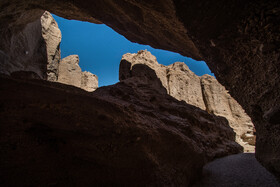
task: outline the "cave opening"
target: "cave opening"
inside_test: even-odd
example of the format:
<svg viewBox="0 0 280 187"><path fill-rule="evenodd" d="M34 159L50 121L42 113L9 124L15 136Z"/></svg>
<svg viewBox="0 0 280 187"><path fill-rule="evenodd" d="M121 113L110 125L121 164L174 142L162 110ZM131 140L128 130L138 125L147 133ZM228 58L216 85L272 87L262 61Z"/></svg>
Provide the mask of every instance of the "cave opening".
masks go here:
<svg viewBox="0 0 280 187"><path fill-rule="evenodd" d="M147 50L155 56L160 64L169 65L178 62L184 62L196 75L200 76L207 74L214 76L204 61L197 61L191 58L185 57L177 53L159 49L156 49L148 45L143 45L131 42L123 36L119 34L105 24L97 24L74 20L69 20L52 14L53 17L58 24L59 29L61 30L62 38L60 46L61 50L61 59L73 54L78 55L80 60L79 64L83 72L84 71L88 71L98 76L98 81L99 87L115 84L119 81L119 63L123 55L127 53L136 53L141 50Z"/></svg>
<svg viewBox="0 0 280 187"><path fill-rule="evenodd" d="M166 19L162 27L157 31L165 31L165 26L178 20L182 21L182 25L191 32L188 34L194 43L190 43L184 40L180 43L181 38L179 34L174 36L174 43L173 50L180 52L184 51L194 57L198 54L196 51L200 51L204 53L201 58L205 59L217 76L227 87L239 101L256 123L258 134L258 146L257 157L263 164L272 171L279 174L279 147L277 143L279 139L279 129L275 125L279 120L273 120L278 113L279 87L278 69L272 66L279 63L278 52L273 43L277 43L279 39L276 29L271 29L279 18L279 11L276 6L269 7L270 3L253 6L255 8L247 8L251 6L241 6L233 3L229 6L222 4L229 10L216 15L218 9L214 7L213 9L207 9L206 13L213 12L215 16L207 15L216 19L218 17L223 18L226 12L225 20L229 23L223 27L216 27L216 25L224 25L222 21L218 19L208 20L204 14L197 14L198 10L205 11L205 7L197 6L189 6L186 2L181 1L185 6L178 7L166 6L170 12L164 11L158 12L170 13L171 16ZM127 10L133 10L125 3L120 6L111 6L108 9L104 8L104 12L113 13L117 17L122 19L123 14L130 15L124 24L128 24L135 19L139 22L143 21L145 17L141 17L135 16L135 12L140 15L144 15L152 9L157 9L158 6L143 7L131 6L137 11L118 11L125 13L119 15L117 11L110 11L114 8L118 10L122 7ZM92 16L102 19L113 27L118 29L128 37L130 33L118 24L123 20L120 19L115 22L113 18L103 17L103 9L91 8L97 4L92 3L92 7L80 6L80 11L92 11ZM89 15L85 14L77 15L77 10L63 7L66 11L60 14L75 19L81 19ZM44 4L34 6L35 2L28 8L32 9L39 8L53 9L54 12L59 12L62 8L61 4L52 4L48 6ZM162 37L174 32L167 33L163 32L155 36L158 40L151 42L155 46L162 48L166 48L165 43L158 42ZM7 17L4 13L3 25L10 21L20 14L11 13ZM161 18L161 16L146 14L150 19L148 19L152 25L153 18ZM14 8L24 12L29 9L25 7L19 6ZM10 11L4 7L9 7L9 4L2 3L6 14ZM142 38L136 38L135 41L140 41L144 43L150 43ZM260 76L264 79L269 81L257 81ZM26 56L30 55L30 51L24 50ZM153 26L152 29L140 30L141 31L154 31ZM194 49L192 44L200 44ZM23 23L19 23L25 25L26 20L23 19ZM111 5L99 3L103 6ZM44 106L44 110L50 107ZM267 17L269 18L264 21L261 21ZM144 36L150 34L145 32ZM231 10L238 10L237 13ZM133 33L138 33L134 29ZM242 58L247 54L247 58ZM185 11L191 9L194 11ZM177 14L173 16L174 11ZM243 42L245 38L247 43ZM248 33L253 36L249 37ZM243 15L239 17L235 15Z"/></svg>
<svg viewBox="0 0 280 187"><path fill-rule="evenodd" d="M79 65L83 71L87 71L98 76L98 87L112 85L129 77L132 72L125 70L128 62L133 64L128 65L132 68L135 63L145 63L141 60L148 61L154 57L159 65L163 65L167 67L170 65L173 67L163 71L168 71L166 76L167 80L167 86L162 79L162 85L166 88L168 94L176 99L198 107L212 114L224 117L228 120L230 125L236 133L236 141L244 147L244 152L255 152L255 143L254 126L249 118L242 108L227 92L223 86L219 84L204 61L197 61L191 58L185 57L177 53L159 49L155 49L148 45L142 45L137 43L133 43L104 24L97 24L74 20L70 20L51 14L57 23L62 35L62 39L60 45L62 61L73 54L78 55ZM184 62L191 71L186 70L182 64L174 62ZM138 59L134 62L130 62L132 57ZM189 72L194 72L195 75L191 76ZM125 55L130 52L132 55ZM146 50L149 52L140 52ZM69 61L73 60L72 57Z"/></svg>

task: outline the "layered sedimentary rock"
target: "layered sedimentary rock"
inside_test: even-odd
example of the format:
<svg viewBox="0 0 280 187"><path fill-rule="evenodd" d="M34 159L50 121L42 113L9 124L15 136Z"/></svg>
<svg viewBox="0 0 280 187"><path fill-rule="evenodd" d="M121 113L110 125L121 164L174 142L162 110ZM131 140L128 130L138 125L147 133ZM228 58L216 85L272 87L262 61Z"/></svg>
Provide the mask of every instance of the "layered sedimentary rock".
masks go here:
<svg viewBox="0 0 280 187"><path fill-rule="evenodd" d="M255 137L253 133L254 127L249 117L238 103L230 96L225 88L213 77L209 75L204 75L200 77L194 74L184 62L177 62L168 66L165 66L158 63L155 56L154 56L149 52L143 50L131 55L130 53L123 55L120 65L120 71L119 73L120 81L129 80L127 81L137 80L137 84L146 83L154 84L150 80L151 78L148 72L144 72L139 73L133 69L134 66L143 65L147 66L154 70L161 83L160 86L152 85L156 88L160 88L161 84L166 89L168 94L179 100L198 107L205 110L209 113L224 117L228 120L230 125L236 133L236 141L243 146L245 152L255 152ZM132 80L128 79L132 78Z"/></svg>
<svg viewBox="0 0 280 187"><path fill-rule="evenodd" d="M0 161L0 183L5 186L37 186L43 184L49 185L70 186L74 185L89 186L95 185L108 186L171 186L187 186L199 176L202 168L205 163L215 158L240 152L242 148L234 142L235 134L229 126L226 118L219 117L193 106L177 100L168 95L164 87L159 90L152 86L161 83L153 70L144 65L136 65L132 68L140 74L147 73L151 76L148 83L134 84L138 81L124 81L115 85L100 88L91 93L82 90L75 87L42 80L33 80L13 79L9 77L0 77L1 88L0 93Z"/></svg>
<svg viewBox="0 0 280 187"><path fill-rule="evenodd" d="M175 51L198 60L205 60L216 77L243 107L252 119L256 127L257 139L256 156L259 161L269 169L280 176L280 148L278 144L280 140L280 117L280 78L279 74L280 70L279 49L280 35L278 23L280 22L280 6L278 1L254 0L242 1L210 2L206 0L197 1L191 0L140 1L128 0L81 0L77 1L63 0L51 1L35 0L1 0L0 5L0 41L1 59L9 59L13 54L9 53L10 45L19 32L23 31L27 24L39 18L45 9L60 16L70 19L75 19L97 23L103 22L133 42L148 44L154 47Z"/></svg>
<svg viewBox="0 0 280 187"><path fill-rule="evenodd" d="M82 71L79 65L79 59L78 55L71 55L69 56L64 58L59 62L59 66L58 70L59 70L57 83L58 82L79 87L87 91L93 91L97 89L98 85L98 80L97 76L89 72L82 72Z"/></svg>

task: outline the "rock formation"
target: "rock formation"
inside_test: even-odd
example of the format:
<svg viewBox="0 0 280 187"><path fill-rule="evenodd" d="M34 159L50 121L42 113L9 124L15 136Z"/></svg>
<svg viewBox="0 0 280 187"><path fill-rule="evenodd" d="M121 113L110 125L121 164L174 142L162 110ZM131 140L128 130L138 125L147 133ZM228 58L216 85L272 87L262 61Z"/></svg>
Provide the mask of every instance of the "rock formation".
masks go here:
<svg viewBox="0 0 280 187"><path fill-rule="evenodd" d="M46 44L47 60L48 61L47 66L47 80L52 81L57 81L58 77L58 65L61 59L60 45L61 39L62 37L61 32L56 22L52 16L49 12L45 11L43 15L41 16L42 34Z"/></svg>
<svg viewBox="0 0 280 187"><path fill-rule="evenodd" d="M14 35L9 43L2 43L2 45L7 45L5 49L9 51L0 51L0 73L6 74L10 74L13 72L27 71L31 71L37 74L40 78L45 79L52 81L57 81L57 75L58 63L60 60L60 51L61 33L55 21L49 12L45 11L42 16L42 17L31 23L27 24L23 30Z"/></svg>
<svg viewBox="0 0 280 187"><path fill-rule="evenodd" d="M60 46L62 35L57 23L49 12L45 11L39 19L27 25L24 30L18 33L12 40L9 47L9 52L5 54L4 52L0 50L0 73L24 78L33 77L44 79L50 81L59 82L76 86L88 91L94 91L98 86L98 80L97 76L89 72L81 72L81 69L78 64L79 60L78 56L73 55L65 58L61 61L61 57Z"/></svg>
<svg viewBox="0 0 280 187"><path fill-rule="evenodd" d="M198 60L204 60L215 74L218 81L223 84L230 93L247 112L255 124L257 137L256 157L265 167L280 177L280 148L278 144L280 140L280 92L280 70L279 49L280 35L278 23L280 22L280 3L276 0L260 0L213 2L206 0L195 1L191 0L140 1L128 0L79 0L75 1L69 0L46 1L42 0L0 0L0 60L8 62L5 67L11 66L20 67L26 61L18 61L18 63L10 59L22 56L22 51L11 52L14 40L26 27L30 23L41 17L45 9L67 19L74 19L96 23L102 22L132 41L167 50L175 51Z"/></svg>
<svg viewBox="0 0 280 187"><path fill-rule="evenodd" d="M82 72L80 67L78 63L79 63L79 59L78 55L70 55L70 56L63 58L59 64L59 69L58 82L65 84L74 85L72 86L80 87L81 85L81 80Z"/></svg>
<svg viewBox="0 0 280 187"><path fill-rule="evenodd" d="M37 20L24 26L23 29L15 33L11 36L10 41L6 41L3 34L0 34L1 38L0 51L0 73L9 75L13 72L28 71L32 71L36 73L40 78L46 79L46 75L47 67L46 69L47 59L46 46L43 36L42 38L42 33L41 20L37 18ZM6 33L11 35L13 33L8 33L9 31Z"/></svg>
<svg viewBox="0 0 280 187"><path fill-rule="evenodd" d="M81 88L87 91L91 92L97 89L98 87L98 77L95 75L89 72L85 71L83 73L82 71L81 82Z"/></svg>
<svg viewBox="0 0 280 187"><path fill-rule="evenodd" d="M74 185L89 186L95 185L106 186L168 186L172 185L181 186L187 186L200 176L204 164L215 158L241 152L241 147L234 142L235 134L229 126L226 118L219 117L193 106L177 100L166 94L165 88L159 89L154 88L150 83L154 81L154 85L161 83L153 70L144 65L134 65L135 72L148 74L154 79L149 79L149 84L135 84L136 81L124 81L115 85L100 88L91 93L82 90L72 86L41 80L26 80L0 76L0 130L0 161L0 184L6 186L37 186L42 184L64 186Z"/></svg>
<svg viewBox="0 0 280 187"><path fill-rule="evenodd" d="M70 55L70 56L63 58L59 64L58 82L65 84L71 85L82 88L83 89L87 91L93 91L97 89L98 85L98 80L97 76L89 72L82 72L80 67L79 64L79 59L78 55Z"/></svg>
<svg viewBox="0 0 280 187"><path fill-rule="evenodd" d="M255 152L255 143L254 126L249 116L245 112L242 108L237 102L237 101L232 98L228 92L213 76L208 75L204 75L200 77L203 96L204 102L205 100L206 110L210 113L212 113L216 115L226 117L229 122L230 126L233 128L236 133L236 140L239 144L243 146L245 152Z"/></svg>
<svg viewBox="0 0 280 187"><path fill-rule="evenodd" d="M238 103L230 96L225 88L213 77L209 75L204 75L200 77L194 74L184 62L177 62L168 66L161 65L157 62L156 57L146 50L133 54L130 53L123 55L120 65L120 69L119 76L121 81L133 78L133 81L137 80L138 84L149 82L150 76L143 70L140 76L133 69L133 67L140 64L145 65L154 70L158 78L167 91L168 94L179 100L198 107L205 110L209 113L224 117L228 120L230 125L236 133L236 141L243 147L245 152L255 152L255 144L253 132L254 127L249 117ZM155 87L159 89L159 86Z"/></svg>

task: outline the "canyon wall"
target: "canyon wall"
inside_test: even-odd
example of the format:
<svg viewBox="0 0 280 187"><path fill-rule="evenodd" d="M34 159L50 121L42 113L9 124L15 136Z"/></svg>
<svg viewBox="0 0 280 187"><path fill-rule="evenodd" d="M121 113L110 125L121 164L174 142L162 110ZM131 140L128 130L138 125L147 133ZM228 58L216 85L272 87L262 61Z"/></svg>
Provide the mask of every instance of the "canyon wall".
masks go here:
<svg viewBox="0 0 280 187"><path fill-rule="evenodd" d="M169 95L179 100L195 106L207 111L209 113L224 117L228 120L230 125L234 130L236 134L236 140L240 145L244 147L244 152L255 152L255 146L254 126L249 117L238 103L229 95L227 90L213 77L209 75L204 75L200 77L194 74L184 62L177 62L167 66L162 65L158 63L156 57L146 50L133 54L130 53L123 55L120 65L119 75L120 81L128 80L132 78L133 81L137 80L137 84L147 83L149 80L149 76L143 73L139 75L137 72L133 71L133 67L140 64L145 65L154 70L163 87L166 89ZM161 85L158 85L154 88L160 88Z"/></svg>
<svg viewBox="0 0 280 187"><path fill-rule="evenodd" d="M154 47L178 52L198 60L205 60L217 79L244 108L255 124L257 137L256 144L256 157L263 165L275 174L280 176L280 147L278 143L280 139L280 118L280 79L279 72L280 62L279 58L280 54L279 50L280 34L278 23L280 22L280 6L278 1L255 0L241 1L210 2L206 0L197 1L177 0L144 1L126 0L79 0L75 1L65 0L1 0L0 5L0 44L1 62L11 59L10 47L14 38L26 28L27 24L32 22L41 17L45 9L65 18L106 24L131 41L150 45Z"/></svg>

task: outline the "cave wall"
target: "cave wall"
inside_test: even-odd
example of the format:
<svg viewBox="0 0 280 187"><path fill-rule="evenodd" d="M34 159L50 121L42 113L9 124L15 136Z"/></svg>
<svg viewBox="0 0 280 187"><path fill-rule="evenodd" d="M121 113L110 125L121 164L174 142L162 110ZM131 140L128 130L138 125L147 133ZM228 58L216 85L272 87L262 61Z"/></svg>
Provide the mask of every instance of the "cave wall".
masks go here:
<svg viewBox="0 0 280 187"><path fill-rule="evenodd" d="M6 55L7 49L3 43L9 43L12 36L23 30L26 24L40 17L41 9L48 10L60 16L70 19L75 19L97 23L104 23L133 42L151 45L153 47L179 52L183 55L191 57L197 60L205 60L219 81L229 90L231 94L243 107L250 116L255 124L257 133L256 156L261 163L276 174L280 174L280 125L280 108L279 95L280 85L279 70L280 66L279 55L280 34L279 30L280 12L280 6L278 1L274 0L269 1L261 0L212 2L205 0L198 1L174 0L161 1L113 0L90 0L80 1L60 0L56 1L52 0L45 1L41 0L1 0L0 5L0 27L1 41L0 50Z"/></svg>

